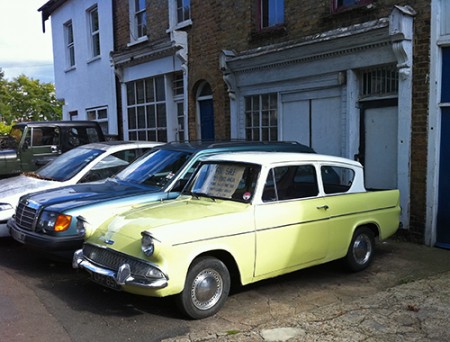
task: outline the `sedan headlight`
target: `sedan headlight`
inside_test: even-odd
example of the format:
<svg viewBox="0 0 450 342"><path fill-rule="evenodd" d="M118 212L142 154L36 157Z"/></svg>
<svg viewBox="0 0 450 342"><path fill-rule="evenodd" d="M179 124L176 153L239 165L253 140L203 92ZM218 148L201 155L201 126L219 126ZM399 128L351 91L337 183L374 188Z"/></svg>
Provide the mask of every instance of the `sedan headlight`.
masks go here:
<svg viewBox="0 0 450 342"><path fill-rule="evenodd" d="M69 215L64 215L52 212L44 211L41 215L38 224L39 229L45 232L61 232L67 230L70 226L72 217Z"/></svg>
<svg viewBox="0 0 450 342"><path fill-rule="evenodd" d="M141 249L146 256L149 257L154 254L154 240L152 236L147 232L146 233L145 231L140 234L142 235L141 242Z"/></svg>

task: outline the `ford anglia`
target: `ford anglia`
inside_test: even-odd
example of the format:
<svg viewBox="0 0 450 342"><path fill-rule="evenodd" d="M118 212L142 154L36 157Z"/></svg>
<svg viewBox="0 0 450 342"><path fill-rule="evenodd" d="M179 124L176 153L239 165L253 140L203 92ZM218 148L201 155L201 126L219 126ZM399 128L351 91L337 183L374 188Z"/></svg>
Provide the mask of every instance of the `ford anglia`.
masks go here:
<svg viewBox="0 0 450 342"><path fill-rule="evenodd" d="M351 270L360 271L369 266L374 256L375 240L384 240L393 235L399 227L399 190L367 191L364 186L363 168L358 162L342 158L314 154L239 152L212 156L202 161L181 196L174 200L137 206L104 222L74 255L73 267L87 270L94 281L111 288L141 295L163 297L175 294L181 311L190 318L199 319L216 314L225 303L232 281L243 285L342 258Z"/></svg>

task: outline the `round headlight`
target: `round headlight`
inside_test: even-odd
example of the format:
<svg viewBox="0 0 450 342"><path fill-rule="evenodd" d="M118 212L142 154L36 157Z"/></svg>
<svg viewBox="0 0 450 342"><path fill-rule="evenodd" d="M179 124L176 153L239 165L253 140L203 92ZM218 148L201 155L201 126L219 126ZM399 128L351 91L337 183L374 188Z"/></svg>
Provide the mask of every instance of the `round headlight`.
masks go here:
<svg viewBox="0 0 450 342"><path fill-rule="evenodd" d="M153 255L154 251L154 241L152 237L148 234L144 232L142 233L141 244L141 249L146 256L150 256Z"/></svg>

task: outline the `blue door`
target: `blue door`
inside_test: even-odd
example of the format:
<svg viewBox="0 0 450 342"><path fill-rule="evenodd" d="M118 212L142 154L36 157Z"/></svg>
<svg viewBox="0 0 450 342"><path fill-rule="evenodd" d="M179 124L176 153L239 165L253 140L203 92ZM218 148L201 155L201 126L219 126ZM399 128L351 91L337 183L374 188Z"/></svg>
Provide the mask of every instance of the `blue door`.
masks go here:
<svg viewBox="0 0 450 342"><path fill-rule="evenodd" d="M450 249L450 107L442 107L441 116L441 131L440 154L439 177L438 209L437 218L437 237L436 246ZM441 103L450 103L450 82L447 81L450 79L450 47L443 49L442 82L442 90Z"/></svg>
<svg viewBox="0 0 450 342"><path fill-rule="evenodd" d="M199 101L200 114L201 136L202 141L212 141L215 139L214 124L214 120L213 99L203 100Z"/></svg>

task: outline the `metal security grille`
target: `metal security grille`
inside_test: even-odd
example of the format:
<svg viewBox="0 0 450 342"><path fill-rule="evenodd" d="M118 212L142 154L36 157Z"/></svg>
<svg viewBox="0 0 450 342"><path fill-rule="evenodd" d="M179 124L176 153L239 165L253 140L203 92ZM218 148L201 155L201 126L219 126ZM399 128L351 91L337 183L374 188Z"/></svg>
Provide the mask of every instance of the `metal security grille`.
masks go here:
<svg viewBox="0 0 450 342"><path fill-rule="evenodd" d="M386 66L378 68L368 69L361 72L361 86L360 93L361 97L365 97L394 95L398 95L398 72L395 66Z"/></svg>

